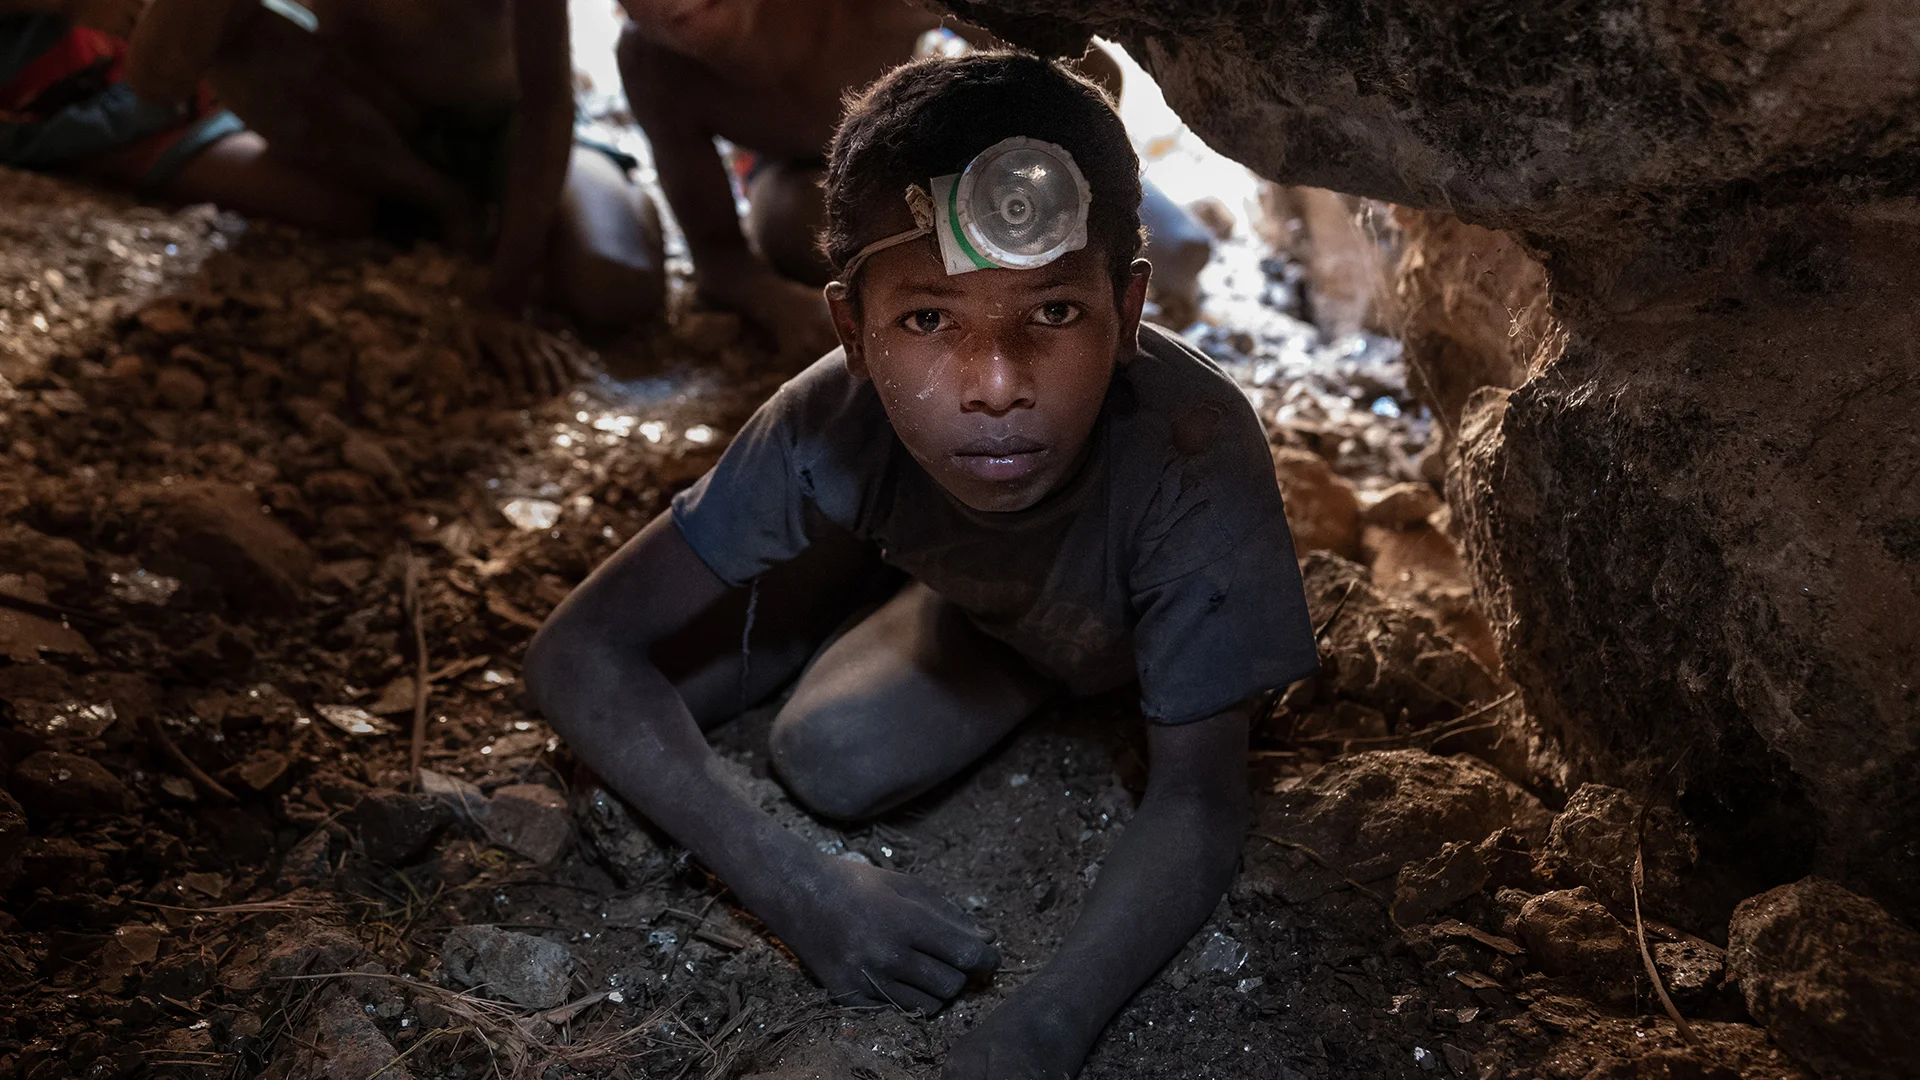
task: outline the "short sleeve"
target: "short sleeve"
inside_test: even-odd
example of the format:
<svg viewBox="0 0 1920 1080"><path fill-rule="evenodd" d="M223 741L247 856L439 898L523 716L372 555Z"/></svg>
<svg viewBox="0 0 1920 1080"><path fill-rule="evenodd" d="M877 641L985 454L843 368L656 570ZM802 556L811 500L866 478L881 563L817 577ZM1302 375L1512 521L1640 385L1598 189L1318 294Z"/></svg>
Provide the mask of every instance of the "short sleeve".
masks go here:
<svg viewBox="0 0 1920 1080"><path fill-rule="evenodd" d="M1318 659L1304 590L1269 453L1257 419L1242 401L1220 406L1220 429L1204 450L1169 467L1142 545L1130 574L1136 660L1144 713L1156 722L1178 724L1207 718L1257 694L1285 686L1318 670Z"/></svg>
<svg viewBox="0 0 1920 1080"><path fill-rule="evenodd" d="M673 499L670 510L674 524L694 551L721 580L732 586L745 585L769 568L797 557L809 544L806 509L793 465L796 443L792 394L785 386L755 412L712 469Z"/></svg>

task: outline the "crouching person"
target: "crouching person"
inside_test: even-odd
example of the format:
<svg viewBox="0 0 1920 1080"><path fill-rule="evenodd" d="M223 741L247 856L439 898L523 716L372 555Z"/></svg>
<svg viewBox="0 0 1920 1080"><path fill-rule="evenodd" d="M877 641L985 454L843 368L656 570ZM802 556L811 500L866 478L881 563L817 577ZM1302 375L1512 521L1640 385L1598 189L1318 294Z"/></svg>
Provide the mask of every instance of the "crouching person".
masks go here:
<svg viewBox="0 0 1920 1080"><path fill-rule="evenodd" d="M1118 118L1091 85L1062 66L1017 53L979 53L898 67L854 100L831 145L825 252L839 273L825 291L842 345L781 388L743 428L718 464L569 596L534 641L526 672L544 714L606 782L719 875L836 997L935 1011L999 962L990 933L911 876L827 856L783 829L728 784L701 730L794 683L771 729L773 767L798 801L833 819L883 814L966 768L1054 695L1095 693L1137 682L1148 725L1149 777L1144 798L1057 955L951 1049L946 1075L970 1080L1071 1077L1111 1017L1203 924L1231 880L1250 811L1245 762L1251 700L1314 671L1316 651L1262 426L1236 386L1182 341L1139 322L1150 271L1140 252L1138 163Z"/></svg>

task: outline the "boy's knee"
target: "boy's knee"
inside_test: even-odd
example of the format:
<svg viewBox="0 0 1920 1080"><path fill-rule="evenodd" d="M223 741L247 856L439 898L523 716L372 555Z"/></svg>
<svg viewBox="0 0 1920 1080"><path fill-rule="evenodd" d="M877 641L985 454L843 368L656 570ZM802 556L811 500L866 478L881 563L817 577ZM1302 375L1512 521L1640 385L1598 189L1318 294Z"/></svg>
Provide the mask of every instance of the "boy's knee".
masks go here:
<svg viewBox="0 0 1920 1080"><path fill-rule="evenodd" d="M870 817L885 808L886 794L880 790L871 770L861 768L864 749L833 723L809 722L810 718L789 716L783 713L771 731L770 752L773 768L793 796L805 807L823 816L838 820L858 820Z"/></svg>

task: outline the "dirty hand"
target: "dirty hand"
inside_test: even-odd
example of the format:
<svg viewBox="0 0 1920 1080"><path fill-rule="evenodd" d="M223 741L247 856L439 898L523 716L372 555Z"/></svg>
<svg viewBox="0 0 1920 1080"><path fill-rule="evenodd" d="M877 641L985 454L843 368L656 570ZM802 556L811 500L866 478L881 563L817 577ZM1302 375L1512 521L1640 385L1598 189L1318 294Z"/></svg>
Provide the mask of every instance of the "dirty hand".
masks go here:
<svg viewBox="0 0 1920 1080"><path fill-rule="evenodd" d="M965 986L970 974L990 972L1000 961L989 934L928 887L903 874L848 860L830 858L791 920L792 929L775 928L785 942L838 1001L894 1005L931 1015Z"/></svg>
<svg viewBox="0 0 1920 1080"><path fill-rule="evenodd" d="M64 0L64 15L77 25L122 38L130 37L146 5L146 0Z"/></svg>
<svg viewBox="0 0 1920 1080"><path fill-rule="evenodd" d="M1070 1080L1077 1073L1091 1047L1091 1038L1081 1036L1072 1024L1042 1001L1024 1000L1035 996L1017 993L950 1046L941 1080Z"/></svg>
<svg viewBox="0 0 1920 1080"><path fill-rule="evenodd" d="M587 373L584 361L572 346L523 320L490 308L477 307L469 325L475 350L495 365L512 385L522 391L538 396L554 396Z"/></svg>

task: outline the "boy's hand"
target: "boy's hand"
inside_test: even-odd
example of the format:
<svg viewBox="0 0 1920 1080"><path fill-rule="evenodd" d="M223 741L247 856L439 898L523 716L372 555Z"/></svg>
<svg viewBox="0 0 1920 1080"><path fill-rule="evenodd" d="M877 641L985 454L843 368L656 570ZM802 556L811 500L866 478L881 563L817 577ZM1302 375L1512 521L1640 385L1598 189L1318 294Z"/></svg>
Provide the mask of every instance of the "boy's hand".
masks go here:
<svg viewBox="0 0 1920 1080"><path fill-rule="evenodd" d="M818 886L807 890L788 927L774 926L778 934L837 1000L893 1005L931 1015L964 988L970 974L986 973L998 966L999 956L988 934L930 888L905 875L845 859L827 859Z"/></svg>
<svg viewBox="0 0 1920 1080"><path fill-rule="evenodd" d="M1046 1000L1031 1000L1045 995L1018 992L950 1046L942 1080L1068 1080L1076 1074L1094 1038L1082 1034Z"/></svg>
<svg viewBox="0 0 1920 1080"><path fill-rule="evenodd" d="M77 25L122 38L129 38L146 6L147 0L65 0L64 11L65 16Z"/></svg>

